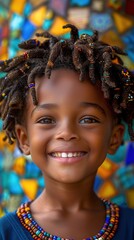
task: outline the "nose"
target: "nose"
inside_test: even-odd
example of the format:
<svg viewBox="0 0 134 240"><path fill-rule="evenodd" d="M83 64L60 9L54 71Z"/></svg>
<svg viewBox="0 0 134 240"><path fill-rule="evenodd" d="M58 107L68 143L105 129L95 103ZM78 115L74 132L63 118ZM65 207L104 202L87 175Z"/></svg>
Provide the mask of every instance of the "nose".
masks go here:
<svg viewBox="0 0 134 240"><path fill-rule="evenodd" d="M78 140L79 138L77 127L71 122L65 122L62 124L60 124L60 126L57 132L56 137L57 140L71 141L72 140Z"/></svg>

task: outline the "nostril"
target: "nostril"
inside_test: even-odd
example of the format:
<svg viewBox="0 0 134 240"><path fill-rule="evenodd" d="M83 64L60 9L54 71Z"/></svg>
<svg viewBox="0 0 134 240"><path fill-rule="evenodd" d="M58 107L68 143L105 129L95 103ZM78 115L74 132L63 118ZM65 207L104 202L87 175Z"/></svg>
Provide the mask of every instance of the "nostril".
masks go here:
<svg viewBox="0 0 134 240"><path fill-rule="evenodd" d="M58 137L55 138L60 139L67 141L74 140L79 138L77 134L67 134L63 133L56 136Z"/></svg>
<svg viewBox="0 0 134 240"><path fill-rule="evenodd" d="M70 127L66 127L68 126L64 127L61 128L60 126L59 132L58 130L56 134L55 133L55 138L58 139L68 141L72 140L79 139L78 132L77 134L76 128L75 130L72 126Z"/></svg>

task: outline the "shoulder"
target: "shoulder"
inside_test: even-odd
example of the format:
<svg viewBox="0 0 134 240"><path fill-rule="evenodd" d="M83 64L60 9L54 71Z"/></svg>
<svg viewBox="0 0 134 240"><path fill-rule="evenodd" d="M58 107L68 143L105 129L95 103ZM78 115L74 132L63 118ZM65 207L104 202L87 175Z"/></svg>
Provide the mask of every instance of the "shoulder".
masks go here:
<svg viewBox="0 0 134 240"><path fill-rule="evenodd" d="M10 233L11 235L12 233L12 224L10 224L12 218L12 223L14 222L15 214L16 213L9 213L7 214L3 217L0 219L0 239L4 240L10 238L8 237Z"/></svg>
<svg viewBox="0 0 134 240"><path fill-rule="evenodd" d="M130 219L133 220L133 224L134 222L134 209L129 208L125 207L120 207L120 216L121 218L125 218L126 220Z"/></svg>
<svg viewBox="0 0 134 240"><path fill-rule="evenodd" d="M120 239L125 240L127 239L132 240L134 239L134 209L132 209L125 207L120 207L119 223L116 234L114 239L116 240Z"/></svg>
<svg viewBox="0 0 134 240"><path fill-rule="evenodd" d="M11 218L13 222L14 220L16 216L15 217L15 212L12 213L9 213L4 216L5 217L0 218L0 232L4 229L6 228L7 230L11 225L10 224Z"/></svg>
<svg viewBox="0 0 134 240"><path fill-rule="evenodd" d="M9 213L5 215L5 216L0 219L0 240L13 240L11 239L18 240L31 239L28 232L24 229L23 228L23 227L20 222L16 214L16 212L11 212L13 213Z"/></svg>
<svg viewBox="0 0 134 240"><path fill-rule="evenodd" d="M125 207L120 207L120 215L119 222L122 227L124 226L126 230L127 229L131 229L131 230L133 233L134 234L134 209L129 208ZM134 237L134 235L132 236Z"/></svg>

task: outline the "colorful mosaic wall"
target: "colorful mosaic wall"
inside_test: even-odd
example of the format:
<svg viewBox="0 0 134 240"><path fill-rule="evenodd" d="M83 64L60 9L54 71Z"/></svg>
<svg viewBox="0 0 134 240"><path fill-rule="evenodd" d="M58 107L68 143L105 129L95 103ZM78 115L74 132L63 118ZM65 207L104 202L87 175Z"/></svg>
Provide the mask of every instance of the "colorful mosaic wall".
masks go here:
<svg viewBox="0 0 134 240"><path fill-rule="evenodd" d="M43 0L20 0L18 5L18 0L0 0L0 60L13 57L19 53L17 45L19 42L27 39L33 37L36 31L49 30L52 34L60 36L61 35L65 38L68 36L69 32L61 28L63 24L70 23L74 24L80 28L80 33L87 32L85 33L91 34L94 28L100 32L100 39L101 39L113 45L117 45L124 48L127 52L128 56L123 58L125 65L134 71L134 1L132 0L125 1L121 0L109 0L105 1L99 0L51 0L47 1ZM36 197L41 191L45 184L40 171L33 163L30 157L28 158L22 155L17 148L16 145L10 146L5 142L2 141L4 134L2 131L2 122L1 120L0 125L1 132L0 133L0 217L4 215L7 211L12 211L22 202ZM98 171L94 187L96 192L102 197L108 198L121 205L127 205L134 208L134 144L129 142L127 130L126 131L123 144L114 156L108 156L103 164Z"/></svg>

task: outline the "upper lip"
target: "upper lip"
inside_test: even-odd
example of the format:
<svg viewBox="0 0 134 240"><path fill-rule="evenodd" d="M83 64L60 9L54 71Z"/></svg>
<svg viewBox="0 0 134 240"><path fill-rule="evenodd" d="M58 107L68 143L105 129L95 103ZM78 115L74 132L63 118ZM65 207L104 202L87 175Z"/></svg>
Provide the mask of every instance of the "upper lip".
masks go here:
<svg viewBox="0 0 134 240"><path fill-rule="evenodd" d="M86 150L78 148L77 146L77 149L75 145L75 147L70 146L72 147L66 147L68 146L64 147L56 147L52 149L52 150L48 152L48 154L56 152L61 152L62 154L62 152L66 153L70 153L71 151L71 153L78 152L88 152Z"/></svg>

